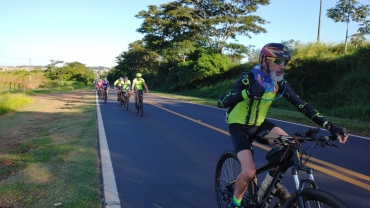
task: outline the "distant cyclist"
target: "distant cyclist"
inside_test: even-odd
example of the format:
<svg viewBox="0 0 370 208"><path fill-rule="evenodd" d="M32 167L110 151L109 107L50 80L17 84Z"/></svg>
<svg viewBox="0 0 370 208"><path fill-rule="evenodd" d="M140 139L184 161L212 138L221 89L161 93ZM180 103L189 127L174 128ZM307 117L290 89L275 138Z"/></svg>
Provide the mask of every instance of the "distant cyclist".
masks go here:
<svg viewBox="0 0 370 208"><path fill-rule="evenodd" d="M108 82L107 77L104 77L104 81L102 83L103 88L106 92L108 98L108 92L110 87L109 80Z"/></svg>
<svg viewBox="0 0 370 208"><path fill-rule="evenodd" d="M120 90L121 90L123 86L124 80L121 76L119 79L118 79L114 82L114 86L117 91L117 101L120 101Z"/></svg>
<svg viewBox="0 0 370 208"><path fill-rule="evenodd" d="M100 88L101 90L102 88L102 81L100 78L97 82L96 80L95 88L98 92Z"/></svg>
<svg viewBox="0 0 370 208"><path fill-rule="evenodd" d="M132 90L134 90L135 94L135 107L137 107L137 105L138 93L142 94L143 85L145 87L146 91L146 93L149 93L149 91L144 79L142 78L142 74L137 72L136 77L133 81L133 83L131 89Z"/></svg>
<svg viewBox="0 0 370 208"><path fill-rule="evenodd" d="M117 99L119 102L120 98L120 90L123 89L125 94L126 92L126 91L130 91L131 85L131 81L127 78L129 77L125 76L123 78L121 77L117 80L115 81L114 86L118 87L117 88L117 97L118 97ZM129 97L130 95L130 93L128 92Z"/></svg>

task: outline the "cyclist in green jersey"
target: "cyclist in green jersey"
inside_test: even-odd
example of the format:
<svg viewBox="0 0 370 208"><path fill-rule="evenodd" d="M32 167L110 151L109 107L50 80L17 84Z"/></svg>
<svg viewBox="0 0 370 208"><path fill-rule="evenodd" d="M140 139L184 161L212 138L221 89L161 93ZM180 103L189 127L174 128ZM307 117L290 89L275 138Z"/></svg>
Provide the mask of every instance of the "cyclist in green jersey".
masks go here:
<svg viewBox="0 0 370 208"><path fill-rule="evenodd" d="M133 83L131 88L132 92L134 89L135 97L135 107L137 107L136 105L137 103L136 104L138 97L138 93L142 93L143 86L145 87L146 91L146 93L149 93L149 91L144 79L142 78L142 74L137 72L136 77L133 81Z"/></svg>
<svg viewBox="0 0 370 208"><path fill-rule="evenodd" d="M120 101L121 97L120 99L120 91L121 89L125 90L129 90L131 86L131 81L127 79L129 78L126 76L122 77L124 78L121 77L114 82L114 86L116 87L117 91L117 101ZM130 96L130 93L129 94Z"/></svg>
<svg viewBox="0 0 370 208"><path fill-rule="evenodd" d="M340 143L345 143L349 137L346 128L338 127L324 117L310 105L302 100L292 89L286 80L283 79L284 71L286 65L291 58L290 51L284 44L276 43L269 43L262 48L260 52L259 59L260 64L256 66L250 71L244 72L229 91L220 96L218 103L218 107L223 108L228 108L226 115L226 120L229 125L229 132L242 169L236 180L233 201L227 206L235 208L240 206L241 200L250 180L252 180L256 173L256 167L252 156L251 145L255 136L263 130L268 129L272 134L281 135L288 135L285 131L266 119L268 109L271 103L282 96L295 106L298 110L318 125L330 131L332 135L336 136ZM280 183L276 190L275 194L283 203L289 198L290 194L288 190ZM270 171L266 176L264 183L270 184L274 171ZM265 144L273 144L273 140L259 140L258 142ZM277 93L280 96L276 97Z"/></svg>

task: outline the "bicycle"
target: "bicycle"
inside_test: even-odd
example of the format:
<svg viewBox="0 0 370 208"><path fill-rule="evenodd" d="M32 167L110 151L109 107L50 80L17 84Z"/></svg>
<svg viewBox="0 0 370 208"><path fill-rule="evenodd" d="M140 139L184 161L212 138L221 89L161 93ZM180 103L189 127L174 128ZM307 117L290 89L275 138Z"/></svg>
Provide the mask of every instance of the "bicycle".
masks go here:
<svg viewBox="0 0 370 208"><path fill-rule="evenodd" d="M101 99L102 97L102 90L99 86L98 88L98 98Z"/></svg>
<svg viewBox="0 0 370 208"><path fill-rule="evenodd" d="M143 114L143 92L142 90L138 90L137 93L138 98L136 104L136 113L138 113L141 117Z"/></svg>
<svg viewBox="0 0 370 208"><path fill-rule="evenodd" d="M107 103L107 90L109 89L105 88L104 89L103 97L104 103Z"/></svg>
<svg viewBox="0 0 370 208"><path fill-rule="evenodd" d="M128 110L129 101L128 90L122 90L121 88L120 94L121 98L120 103L120 105L123 106L124 109Z"/></svg>
<svg viewBox="0 0 370 208"><path fill-rule="evenodd" d="M290 168L294 178L295 187L295 193L288 199L284 205L280 202L276 203L274 208L281 206L292 208L309 208L313 207L318 208L330 207L341 208L347 208L347 205L334 195L323 190L319 189L313 178L313 169L306 166L312 152L308 155L306 151L302 147L301 143L312 141L317 143L313 147L312 151L317 146L325 147L326 146L333 146L339 148L338 146L329 142L336 140L336 138L331 136L325 136L315 137L320 128L311 128L305 134L297 133L290 136L285 136L269 135L267 130L260 133L256 138L269 139L275 139L275 144L282 145L278 148L274 148L269 151L266 156L268 163L257 169L254 179L250 181L247 189L243 197L241 207L246 208L264 208L269 206L276 190L278 183L280 183L286 171ZM226 208L227 204L232 200L236 177L237 177L241 170L240 163L236 155L233 151L226 151L221 156L217 164L215 186L216 196L219 208ZM257 175L278 167L277 168L270 184L261 199L258 195ZM305 171L308 175L308 179L299 180L298 171ZM310 184L310 188L304 186Z"/></svg>

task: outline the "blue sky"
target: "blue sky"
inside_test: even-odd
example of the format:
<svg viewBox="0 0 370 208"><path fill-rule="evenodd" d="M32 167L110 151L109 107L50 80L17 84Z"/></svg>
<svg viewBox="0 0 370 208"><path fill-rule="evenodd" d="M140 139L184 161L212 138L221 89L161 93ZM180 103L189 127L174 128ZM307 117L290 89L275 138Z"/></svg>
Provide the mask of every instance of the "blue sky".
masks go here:
<svg viewBox="0 0 370 208"><path fill-rule="evenodd" d="M142 20L134 17L140 10L147 10L147 6L151 4L158 5L169 2L169 0L137 0L133 1L127 0L0 0L0 66L9 66L28 65L30 61L32 65L48 65L51 59L67 62L77 61L90 66L99 66L112 67L116 65L115 58L128 48L128 44L140 39L144 36L135 30L140 27ZM264 25L268 32L263 34L253 35L251 39L245 37L237 36L238 42L245 45L254 45L257 49L269 42L279 42L292 39L300 41L304 43L316 41L318 28L319 10L320 0L271 0L269 6L262 6L255 13L271 23ZM346 23L336 23L326 17L326 10L335 6L337 0L323 0L322 9L321 31L320 40L327 43L337 43L344 42L346 29ZM358 23L352 21L349 26L349 36L358 30ZM370 0L357 0L362 4L370 4Z"/></svg>

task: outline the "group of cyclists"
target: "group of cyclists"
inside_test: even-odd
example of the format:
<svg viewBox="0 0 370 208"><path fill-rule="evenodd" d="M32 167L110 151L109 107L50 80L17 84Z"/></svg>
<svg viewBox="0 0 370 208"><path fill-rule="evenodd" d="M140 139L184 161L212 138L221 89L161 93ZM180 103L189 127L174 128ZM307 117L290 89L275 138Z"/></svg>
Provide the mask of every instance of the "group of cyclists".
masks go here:
<svg viewBox="0 0 370 208"><path fill-rule="evenodd" d="M135 94L134 98L135 100L135 109L137 106L138 93L142 95L144 86L146 93L149 93L149 89L144 80L141 73L136 73L136 77L133 81L131 84L131 82L128 78L127 76L121 77L115 81L113 85L117 92L117 101L121 101L121 97L120 94L122 90L124 94L128 93L129 98L131 96L131 92L132 90ZM108 97L108 92L110 88L110 84L106 77L104 77L103 81L102 79L98 80L95 84L95 89L96 89L98 93L100 90L105 91L105 92Z"/></svg>

